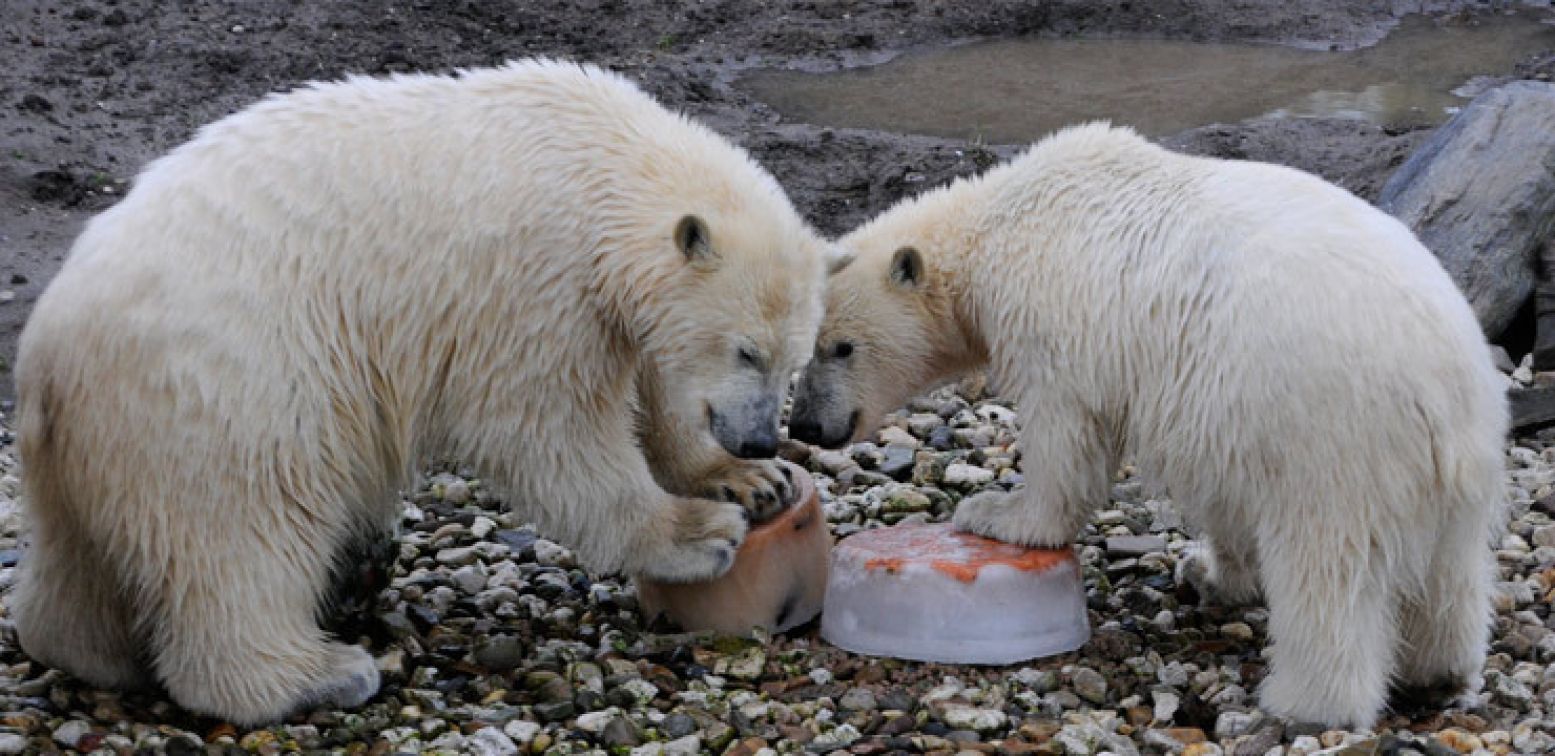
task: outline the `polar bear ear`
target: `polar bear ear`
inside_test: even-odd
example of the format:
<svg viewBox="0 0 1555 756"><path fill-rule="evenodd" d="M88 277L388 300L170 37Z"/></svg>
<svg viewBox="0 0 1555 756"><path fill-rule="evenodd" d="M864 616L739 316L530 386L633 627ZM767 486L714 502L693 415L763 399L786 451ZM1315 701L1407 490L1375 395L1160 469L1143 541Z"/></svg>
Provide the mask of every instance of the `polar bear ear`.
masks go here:
<svg viewBox="0 0 1555 756"><path fill-rule="evenodd" d="M828 276L837 274L850 265L856 258L855 254L839 245L829 245L824 255L826 270Z"/></svg>
<svg viewBox="0 0 1555 756"><path fill-rule="evenodd" d="M686 215L679 220L674 232L674 240L677 247L688 261L696 262L714 258L706 225L700 218L694 215Z"/></svg>
<svg viewBox="0 0 1555 756"><path fill-rule="evenodd" d="M894 254L890 270L890 277L893 283L906 288L915 288L920 284L923 273L923 266L920 254L914 247L905 246L898 249Z"/></svg>

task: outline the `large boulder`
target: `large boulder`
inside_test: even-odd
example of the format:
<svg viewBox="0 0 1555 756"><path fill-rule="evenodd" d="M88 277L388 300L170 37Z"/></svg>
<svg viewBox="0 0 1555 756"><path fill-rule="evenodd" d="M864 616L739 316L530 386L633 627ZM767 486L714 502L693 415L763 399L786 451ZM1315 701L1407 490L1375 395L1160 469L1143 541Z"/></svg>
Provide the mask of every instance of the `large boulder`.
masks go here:
<svg viewBox="0 0 1555 756"><path fill-rule="evenodd" d="M1540 276L1538 247L1555 229L1555 84L1535 81L1517 81L1482 94L1444 125L1406 161L1382 189L1377 204L1407 224L1436 255L1466 295L1488 336L1498 337L1529 298Z"/></svg>

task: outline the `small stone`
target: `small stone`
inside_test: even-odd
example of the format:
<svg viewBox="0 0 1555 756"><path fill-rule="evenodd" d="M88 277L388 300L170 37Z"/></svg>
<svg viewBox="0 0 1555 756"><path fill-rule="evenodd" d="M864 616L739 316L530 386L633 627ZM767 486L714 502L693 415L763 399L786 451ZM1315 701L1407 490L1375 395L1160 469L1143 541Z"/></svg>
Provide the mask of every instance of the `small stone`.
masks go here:
<svg viewBox="0 0 1555 756"><path fill-rule="evenodd" d="M1220 713L1216 720L1214 731L1216 740L1223 741L1246 734L1250 731L1255 721L1253 716L1243 712L1227 710Z"/></svg>
<svg viewBox="0 0 1555 756"><path fill-rule="evenodd" d="M488 574L484 564L478 562L460 567L449 576L457 588L467 595L474 596L484 589L486 585Z"/></svg>
<svg viewBox="0 0 1555 756"><path fill-rule="evenodd" d="M1248 624L1241 622L1234 622L1223 625L1220 629L1222 635L1233 640L1242 641L1251 641L1254 637L1253 631Z"/></svg>
<svg viewBox="0 0 1555 756"><path fill-rule="evenodd" d="M576 712L576 707L571 700L537 704L533 708L535 715L546 722L560 722L572 717Z"/></svg>
<svg viewBox="0 0 1555 756"><path fill-rule="evenodd" d="M623 716L612 717L600 733L600 740L606 747L613 748L634 747L640 744L640 738L635 727L630 720Z"/></svg>
<svg viewBox="0 0 1555 756"><path fill-rule="evenodd" d="M619 718L621 712L611 709L589 712L578 716L575 722L576 727L580 730L593 734L600 734L612 720Z"/></svg>
<svg viewBox="0 0 1555 756"><path fill-rule="evenodd" d="M1526 685L1509 675L1497 675L1492 687L1492 693L1497 701L1520 711L1526 711L1530 709L1534 700L1534 694Z"/></svg>
<svg viewBox="0 0 1555 756"><path fill-rule="evenodd" d="M8 732L0 732L0 754L19 754L24 753L27 749L29 744L27 738L20 734Z"/></svg>
<svg viewBox="0 0 1555 756"><path fill-rule="evenodd" d="M1473 753L1484 748L1482 740L1476 734L1457 728L1448 728L1436 733L1435 738L1442 744L1460 753Z"/></svg>
<svg viewBox="0 0 1555 756"><path fill-rule="evenodd" d="M928 511L931 507L931 502L928 496L918 490L909 488L904 488L891 492L882 504L881 511L889 513L908 513Z"/></svg>
<svg viewBox="0 0 1555 756"><path fill-rule="evenodd" d="M823 733L817 737L809 744L812 749L824 751L850 746L862 736L860 732L854 725L845 723L829 731Z"/></svg>
<svg viewBox="0 0 1555 756"><path fill-rule="evenodd" d="M1008 724L1008 717L1003 711L987 708L977 708L966 706L952 706L946 708L942 716L942 720L946 726L960 730L969 730L981 733L991 733L1002 729Z"/></svg>
<svg viewBox="0 0 1555 756"><path fill-rule="evenodd" d="M494 727L486 727L479 730L465 741L469 752L477 756L512 756L520 750L513 740L502 731Z"/></svg>
<svg viewBox="0 0 1555 756"><path fill-rule="evenodd" d="M995 474L988 470L961 462L949 464L945 469L943 481L946 486L968 489L994 481Z"/></svg>
<svg viewBox="0 0 1555 756"><path fill-rule="evenodd" d="M1168 546L1165 537L1155 535L1147 536L1115 536L1106 538L1106 552L1109 557L1137 557L1156 552L1164 552Z"/></svg>
<svg viewBox="0 0 1555 756"><path fill-rule="evenodd" d="M439 550L435 556L436 561L441 564L453 567L458 567L472 564L478 560L478 555L474 547L460 547Z"/></svg>
<svg viewBox="0 0 1555 756"><path fill-rule="evenodd" d="M844 709L852 711L874 711L877 707L877 701L875 696L870 690L862 688L853 688L843 695L837 704Z"/></svg>
<svg viewBox="0 0 1555 756"><path fill-rule="evenodd" d="M451 503L458 504L467 503L471 498L471 490L467 482L461 479L451 481L443 486L443 499Z"/></svg>
<svg viewBox="0 0 1555 756"><path fill-rule="evenodd" d="M473 654L475 662L485 669L498 673L510 671L519 667L524 662L525 652L522 642L516 637L509 635L495 635L487 638L477 646Z"/></svg>
<svg viewBox="0 0 1555 756"><path fill-rule="evenodd" d="M907 422L909 431L915 436L921 438L927 438L937 429L944 425L944 420L938 414L922 413L916 413L909 417Z"/></svg>
<svg viewBox="0 0 1555 756"><path fill-rule="evenodd" d="M758 647L752 647L744 650L737 655L722 657L715 663L714 672L719 675L731 677L742 680L756 680L762 675L766 662L765 653Z"/></svg>
<svg viewBox="0 0 1555 756"><path fill-rule="evenodd" d="M1107 697L1107 683L1104 677L1095 670L1087 667L1077 667L1072 675L1071 680L1075 693L1082 698L1094 704L1105 704Z"/></svg>
<svg viewBox="0 0 1555 756"><path fill-rule="evenodd" d="M816 455L815 460L823 473L835 477L845 470L856 466L850 456L840 451L828 450Z"/></svg>
<svg viewBox="0 0 1555 756"><path fill-rule="evenodd" d="M555 567L568 568L574 566L571 551L551 541L544 539L537 539L533 545L536 561L542 565Z"/></svg>
<svg viewBox="0 0 1555 756"><path fill-rule="evenodd" d="M885 448L884 457L879 466L880 472L896 480L904 480L910 478L916 459L915 448L904 445L893 444Z"/></svg>
<svg viewBox="0 0 1555 756"><path fill-rule="evenodd" d="M1162 688L1158 688L1151 693L1154 704L1153 711L1153 717L1155 721L1165 723L1173 721L1181 702L1180 696L1174 691Z"/></svg>
<svg viewBox="0 0 1555 756"><path fill-rule="evenodd" d="M470 527L470 532L476 539L484 539L489 535L496 530L497 526L496 522L489 518L484 516L477 516Z"/></svg>
<svg viewBox="0 0 1555 756"><path fill-rule="evenodd" d="M514 742L525 745L531 744L544 728L539 724L534 722L519 720L513 720L504 725L503 732Z"/></svg>
<svg viewBox="0 0 1555 756"><path fill-rule="evenodd" d="M90 723L80 720L70 720L57 727L52 736L54 741L67 748L76 748L79 742L90 733L92 728Z"/></svg>
<svg viewBox="0 0 1555 756"><path fill-rule="evenodd" d="M693 734L681 738L675 739L663 745L662 755L667 756L697 756L701 751L701 738L697 735Z"/></svg>
<svg viewBox="0 0 1555 756"><path fill-rule="evenodd" d="M667 716L661 724L660 728L666 736L672 739L679 739L695 733L698 729L696 721L686 714L677 712Z"/></svg>

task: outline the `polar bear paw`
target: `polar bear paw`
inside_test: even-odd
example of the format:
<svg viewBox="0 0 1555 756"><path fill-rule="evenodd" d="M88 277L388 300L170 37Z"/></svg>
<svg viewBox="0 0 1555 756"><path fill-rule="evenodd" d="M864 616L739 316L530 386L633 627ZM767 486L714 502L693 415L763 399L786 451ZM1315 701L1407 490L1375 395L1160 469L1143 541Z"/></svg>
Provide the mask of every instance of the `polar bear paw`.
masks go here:
<svg viewBox="0 0 1555 756"><path fill-rule="evenodd" d="M315 686L300 697L297 709L303 709L324 706L344 708L353 708L361 705L377 693L380 683L380 675L373 657L364 649L356 645L329 644L330 657L328 670L325 675Z"/></svg>
<svg viewBox="0 0 1555 756"><path fill-rule="evenodd" d="M700 494L708 498L739 504L749 515L751 522L762 522L779 514L792 504L795 488L788 468L776 460L737 460L722 467L699 484Z"/></svg>
<svg viewBox="0 0 1555 756"><path fill-rule="evenodd" d="M1256 572L1235 559L1219 555L1216 549L1207 539L1188 544L1179 557L1174 576L1177 583L1192 585L1202 599L1227 607L1242 606L1257 603L1262 596Z"/></svg>
<svg viewBox="0 0 1555 756"><path fill-rule="evenodd" d="M1071 526L1066 517L1045 517L1040 508L1032 506L1019 492L985 491L963 499L957 506L953 518L953 524L959 530L1010 543L1047 548L1065 548L1072 542L1079 528Z"/></svg>
<svg viewBox="0 0 1555 756"><path fill-rule="evenodd" d="M638 572L664 582L693 582L712 579L722 575L733 565L735 556L748 530L746 510L738 504L701 499L677 499L669 528L658 531L668 535L667 539L659 535L659 542L644 544L643 558Z"/></svg>

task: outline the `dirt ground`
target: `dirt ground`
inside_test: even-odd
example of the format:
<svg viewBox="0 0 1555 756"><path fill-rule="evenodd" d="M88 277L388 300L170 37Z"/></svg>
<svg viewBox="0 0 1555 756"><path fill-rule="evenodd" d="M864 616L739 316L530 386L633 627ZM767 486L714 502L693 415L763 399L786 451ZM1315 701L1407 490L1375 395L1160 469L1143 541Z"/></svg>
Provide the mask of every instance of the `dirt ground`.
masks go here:
<svg viewBox="0 0 1555 756"><path fill-rule="evenodd" d="M904 50L973 39L1022 35L1129 35L1221 41L1263 41L1319 48L1350 48L1375 42L1406 12L1424 10L1442 18L1462 17L1480 3L1245 0L1055 0L1047 2L920 0L709 0L693 3L635 0L504 2L497 0L244 0L0 0L0 361L0 395L10 396L15 339L33 302L59 265L83 222L122 195L143 163L188 138L195 129L274 91L345 74L448 70L533 55L575 57L624 71L668 104L701 118L748 147L784 184L799 207L825 232L841 232L901 197L986 166L1017 148L787 123L731 85L741 69L777 65L822 69L878 61ZM1350 121L1258 121L1208 126L1162 140L1185 151L1287 163L1316 172L1369 198L1426 132L1417 128L1372 126Z"/></svg>

